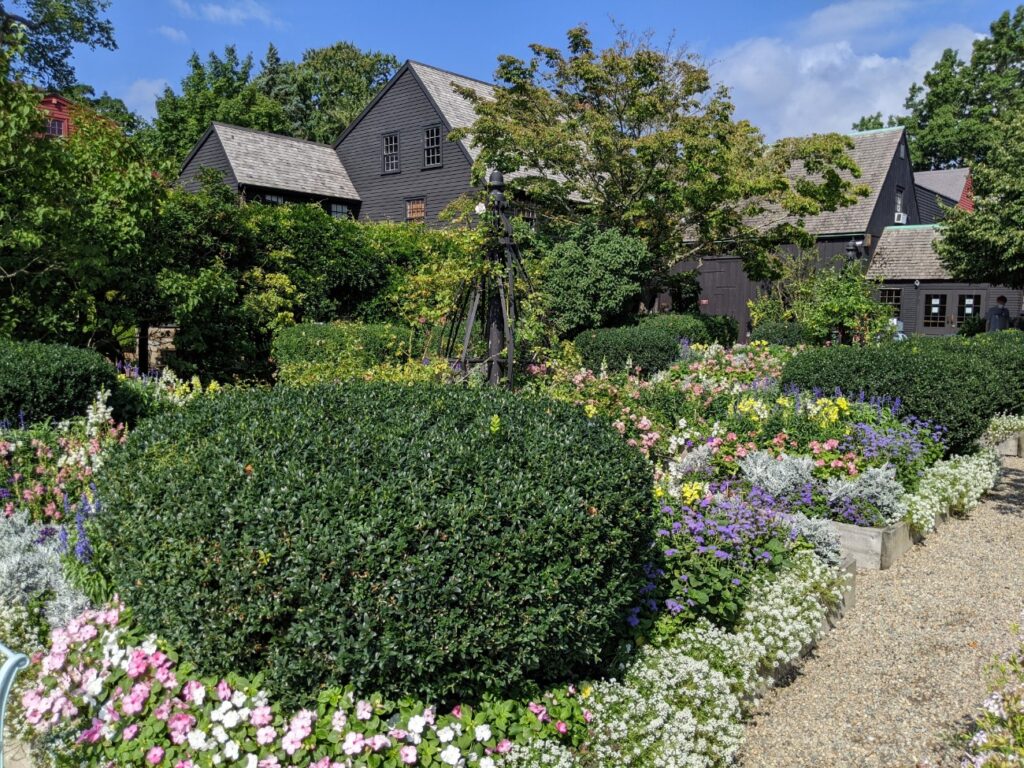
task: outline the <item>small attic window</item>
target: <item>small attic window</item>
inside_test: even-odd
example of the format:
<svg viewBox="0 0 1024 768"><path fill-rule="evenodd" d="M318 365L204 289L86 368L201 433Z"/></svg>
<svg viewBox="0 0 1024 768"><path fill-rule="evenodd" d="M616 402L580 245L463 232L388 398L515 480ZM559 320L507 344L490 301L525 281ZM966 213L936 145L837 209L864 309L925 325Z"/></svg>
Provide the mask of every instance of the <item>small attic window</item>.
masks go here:
<svg viewBox="0 0 1024 768"><path fill-rule="evenodd" d="M906 150L904 142L901 141L899 145L899 155L900 159L906 159Z"/></svg>

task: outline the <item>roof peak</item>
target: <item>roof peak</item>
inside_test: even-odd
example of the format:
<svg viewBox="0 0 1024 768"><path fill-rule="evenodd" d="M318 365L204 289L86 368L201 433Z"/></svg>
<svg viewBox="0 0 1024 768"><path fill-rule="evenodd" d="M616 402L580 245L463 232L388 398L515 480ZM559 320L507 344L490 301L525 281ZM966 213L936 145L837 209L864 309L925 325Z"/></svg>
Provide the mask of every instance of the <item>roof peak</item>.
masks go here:
<svg viewBox="0 0 1024 768"><path fill-rule="evenodd" d="M406 59L406 65L413 65L422 67L463 79L473 81L492 88L495 87L494 83L490 82L474 77L455 72L450 70L413 59Z"/></svg>
<svg viewBox="0 0 1024 768"><path fill-rule="evenodd" d="M846 135L853 136L858 136L876 134L895 131L905 131L905 126L893 126L891 127L887 127L857 131L851 131Z"/></svg>
<svg viewBox="0 0 1024 768"><path fill-rule="evenodd" d="M220 121L214 121L210 124L214 127L220 127L277 138L289 140L305 144L332 149L331 145L275 132L256 129Z"/></svg>

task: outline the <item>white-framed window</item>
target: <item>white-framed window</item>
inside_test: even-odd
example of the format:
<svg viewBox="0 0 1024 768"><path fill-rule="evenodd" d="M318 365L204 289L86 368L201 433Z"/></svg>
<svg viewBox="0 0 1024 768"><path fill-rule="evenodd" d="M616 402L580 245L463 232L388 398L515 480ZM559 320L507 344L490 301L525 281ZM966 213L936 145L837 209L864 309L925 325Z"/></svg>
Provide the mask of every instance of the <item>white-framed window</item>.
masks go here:
<svg viewBox="0 0 1024 768"><path fill-rule="evenodd" d="M284 197L278 194L268 193L263 195L262 202L267 205L280 205L284 204Z"/></svg>
<svg viewBox="0 0 1024 768"><path fill-rule="evenodd" d="M904 209L904 190L902 187L896 186L895 209L896 214L903 213Z"/></svg>
<svg viewBox="0 0 1024 768"><path fill-rule="evenodd" d="M400 172L399 133L390 133L382 135L382 173L396 173Z"/></svg>
<svg viewBox="0 0 1024 768"><path fill-rule="evenodd" d="M425 129L424 134L424 157L423 162L424 168L440 167L442 164L442 130L440 126L430 126Z"/></svg>
<svg viewBox="0 0 1024 768"><path fill-rule="evenodd" d="M901 141L899 145L899 155L900 159L905 159L906 155L906 151L904 143Z"/></svg>
<svg viewBox="0 0 1024 768"><path fill-rule="evenodd" d="M925 299L923 326L926 327L941 328L946 326L947 298L945 294L926 294Z"/></svg>
<svg viewBox="0 0 1024 768"><path fill-rule="evenodd" d="M51 136L61 137L66 135L66 124L64 120L52 118L48 120L47 129L47 134Z"/></svg>
<svg viewBox="0 0 1024 768"><path fill-rule="evenodd" d="M335 218L350 218L350 209L346 204L340 203L330 203L329 208L329 214Z"/></svg>
<svg viewBox="0 0 1024 768"><path fill-rule="evenodd" d="M426 215L425 198L421 197L411 198L406 200L406 220L410 222L421 222L425 221Z"/></svg>

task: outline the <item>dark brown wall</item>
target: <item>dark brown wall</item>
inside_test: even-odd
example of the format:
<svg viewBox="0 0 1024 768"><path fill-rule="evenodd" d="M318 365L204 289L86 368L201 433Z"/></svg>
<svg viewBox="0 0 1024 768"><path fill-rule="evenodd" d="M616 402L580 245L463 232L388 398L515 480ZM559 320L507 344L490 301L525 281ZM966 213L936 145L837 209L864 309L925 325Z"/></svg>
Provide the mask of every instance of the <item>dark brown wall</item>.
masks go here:
<svg viewBox="0 0 1024 768"><path fill-rule="evenodd" d="M913 281L887 281L882 285L883 289L901 289L900 319L904 322L904 330L906 334L941 335L951 335L957 332L956 318L958 303L959 295L981 295L980 313L983 317L985 312L996 303L996 298L1001 295L1006 296L1011 318L1016 318L1021 314L1024 292L990 284L973 284L950 281L921 281L919 287L915 287ZM924 327L923 322L925 314L925 295L946 295L946 325L942 327Z"/></svg>
<svg viewBox="0 0 1024 768"><path fill-rule="evenodd" d="M916 189L913 179L913 174L906 145L905 133L901 140L905 157L900 158L898 148L895 154L887 176L879 192L878 198L867 229L872 235L872 244L869 255L873 255L873 250L882 231L886 227L895 225L896 186L902 187L904 191L904 212L908 214L907 224L912 225L922 223L916 197Z"/></svg>
<svg viewBox="0 0 1024 768"><path fill-rule="evenodd" d="M237 181L222 145L215 132L211 132L200 147L182 170L178 181L188 192L197 192L201 186L198 179L201 170L205 168L212 168L222 173L226 183L233 187L237 188Z"/></svg>
<svg viewBox="0 0 1024 768"><path fill-rule="evenodd" d="M427 223L436 223L438 214L453 200L470 191L470 164L460 145L446 140L443 145L443 167L423 169L423 131L428 126L442 124L446 134L449 129L420 86L411 70L407 69L341 141L337 148L340 157L363 201L360 217L372 220L404 221L406 216L406 199L418 197L425 197ZM397 131L400 135L400 173L382 174L382 135Z"/></svg>

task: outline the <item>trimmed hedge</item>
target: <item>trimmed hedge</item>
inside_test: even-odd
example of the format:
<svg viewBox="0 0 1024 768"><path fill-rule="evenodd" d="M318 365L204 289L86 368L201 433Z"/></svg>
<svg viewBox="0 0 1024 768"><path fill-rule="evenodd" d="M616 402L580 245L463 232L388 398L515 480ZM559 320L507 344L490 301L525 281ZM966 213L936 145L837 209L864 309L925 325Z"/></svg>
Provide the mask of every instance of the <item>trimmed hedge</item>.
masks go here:
<svg viewBox="0 0 1024 768"><path fill-rule="evenodd" d="M285 327L275 333L272 345L272 355L278 367L278 380L284 383L304 384L343 380L360 375L368 369L390 358L399 358L402 346L409 341L410 332L396 325L347 322L337 322L326 324L312 323Z"/></svg>
<svg viewBox="0 0 1024 768"><path fill-rule="evenodd" d="M778 320L764 320L754 327L750 337L751 341L764 341L770 344L785 346L796 346L813 343L812 335L805 326L798 322Z"/></svg>
<svg viewBox="0 0 1024 768"><path fill-rule="evenodd" d="M488 690L527 695L535 684L585 678L610 660L624 634L627 609L638 599L653 538L652 477L648 463L603 421L588 419L574 406L501 390L353 382L341 385L232 391L147 420L105 464L100 477L106 511L91 523L97 564L143 626L163 636L209 674L264 672L266 688L291 705L309 704L319 686L352 682L361 690L442 700L479 696Z"/></svg>
<svg viewBox="0 0 1024 768"><path fill-rule="evenodd" d="M609 371L621 371L631 365L633 369L639 367L645 376L667 368L680 357L680 338L674 329L658 323L647 322L637 325L586 331L575 338L575 345L587 368L596 371L606 364Z"/></svg>
<svg viewBox="0 0 1024 768"><path fill-rule="evenodd" d="M22 419L28 423L63 419L83 415L101 388L113 392L117 384L117 376L115 367L96 351L61 345L0 339L0 420L16 424Z"/></svg>
<svg viewBox="0 0 1024 768"><path fill-rule="evenodd" d="M676 335L677 341L686 340L690 343L710 344L713 338L701 316L685 314L655 314L642 317L640 325L664 327Z"/></svg>
<svg viewBox="0 0 1024 768"><path fill-rule="evenodd" d="M789 361L783 370L782 383L806 389L820 388L826 390L838 388L852 395L862 391L870 395L887 395L901 400L905 412L942 424L948 429L949 448L952 453L971 452L993 415L1004 411L1020 413L1024 405L1024 337L1016 330L997 334L986 334L968 339L957 337L934 338L920 337L904 342L867 347L835 347L807 350Z"/></svg>

